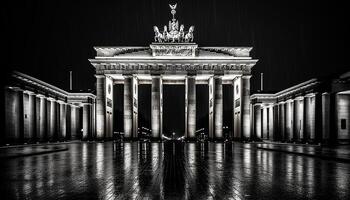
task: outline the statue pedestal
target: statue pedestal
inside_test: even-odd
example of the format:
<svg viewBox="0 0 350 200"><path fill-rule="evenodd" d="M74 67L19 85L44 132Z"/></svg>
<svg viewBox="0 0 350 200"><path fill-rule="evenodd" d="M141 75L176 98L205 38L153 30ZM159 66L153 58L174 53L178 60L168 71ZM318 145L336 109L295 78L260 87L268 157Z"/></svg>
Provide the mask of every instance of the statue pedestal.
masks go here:
<svg viewBox="0 0 350 200"><path fill-rule="evenodd" d="M183 58L181 57L188 58L192 58L196 56L196 50L198 46L197 44L193 43L153 43L149 46L152 50L152 56L157 57L176 57Z"/></svg>

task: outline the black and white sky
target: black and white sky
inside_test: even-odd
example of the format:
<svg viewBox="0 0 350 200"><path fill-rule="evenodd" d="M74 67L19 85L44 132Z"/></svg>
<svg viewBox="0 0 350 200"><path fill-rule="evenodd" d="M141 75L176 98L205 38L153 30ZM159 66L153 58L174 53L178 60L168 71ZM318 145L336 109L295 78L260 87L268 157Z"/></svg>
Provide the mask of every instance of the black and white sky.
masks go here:
<svg viewBox="0 0 350 200"><path fill-rule="evenodd" d="M279 90L308 79L348 68L347 58L349 37L349 24L347 6L339 1L305 1L301 0L287 1L271 0L267 1L251 0L210 0L206 1L198 0L180 0L176 1L158 0L126 0L104 1L44 1L28 0L26 1L10 1L1 5L1 17L4 24L3 50L5 50L3 67L14 69L24 72L65 89L69 87L68 78L70 69L74 72L74 86L78 89L85 89L94 87L94 68L88 63L88 58L93 58L95 54L92 46L111 46L116 45L145 46L151 44L153 37L153 25L161 26L167 23L171 16L168 3L178 3L176 18L186 26L195 25L195 41L201 46L250 46L254 48L252 55L260 61L254 69L254 75L264 72L265 76L265 90ZM253 91L259 87L259 76L252 76Z"/></svg>
<svg viewBox="0 0 350 200"><path fill-rule="evenodd" d="M64 89L69 89L69 71L73 71L74 77L74 90L94 88L95 79L94 74L94 69L89 63L88 59L96 56L92 46L147 46L153 41L153 25L162 26L167 24L171 16L168 3L178 3L176 18L187 27L195 24L195 42L200 46L253 46L252 57L259 59L258 64L253 68L252 91L259 89L260 73L264 73L265 81L264 88L269 91L278 91L311 78L323 76L349 69L348 58L349 31L348 8L345 2L335 1L314 1L296 0L292 1L270 0L266 1L256 0L204 0L125 0L103 1L48 1L28 0L26 1L10 1L1 3L2 43L3 55L2 64L3 75L12 70L17 70L28 74Z"/></svg>

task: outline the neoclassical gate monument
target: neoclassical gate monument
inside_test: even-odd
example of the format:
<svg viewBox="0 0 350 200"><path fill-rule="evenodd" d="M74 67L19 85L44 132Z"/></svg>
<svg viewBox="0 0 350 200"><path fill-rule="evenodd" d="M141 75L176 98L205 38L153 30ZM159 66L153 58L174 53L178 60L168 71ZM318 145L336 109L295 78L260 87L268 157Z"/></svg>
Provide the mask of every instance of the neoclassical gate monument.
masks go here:
<svg viewBox="0 0 350 200"><path fill-rule="evenodd" d="M251 68L259 61L250 57L251 47L199 47L193 40L194 27L192 25L186 32L184 26L175 19L176 5L170 5L172 18L168 26L164 26L164 30L160 32L158 27L154 26L155 42L146 47L95 47L97 54L95 58L89 60L95 68L97 81L96 88L96 139L110 138L113 134L113 84L124 84L124 137L128 139L138 138L138 84L151 84L151 122L152 138L157 140L162 138L163 90L163 84L185 84L185 139L194 139L196 130L196 84L209 84L209 139L223 139L223 94L222 84L233 84L233 132L232 138L249 138L251 130L250 115L250 86Z"/></svg>

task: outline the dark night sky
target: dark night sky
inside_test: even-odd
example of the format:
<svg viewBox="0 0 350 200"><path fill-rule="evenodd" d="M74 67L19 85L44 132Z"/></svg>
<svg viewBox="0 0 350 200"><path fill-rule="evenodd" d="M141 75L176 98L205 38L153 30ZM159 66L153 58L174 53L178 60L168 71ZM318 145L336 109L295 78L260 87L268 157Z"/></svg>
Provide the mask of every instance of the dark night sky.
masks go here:
<svg viewBox="0 0 350 200"><path fill-rule="evenodd" d="M254 0L207 1L199 0L180 0L176 1L156 0L123 0L90 2L86 1L13 1L2 3L1 10L2 31L5 35L2 47L3 51L2 70L9 71L15 69L67 90L69 83L69 69L74 72L74 89L93 89L95 80L93 67L89 64L88 59L93 58L95 54L92 46L115 46L119 45L142 46L150 45L153 38L153 25L161 26L166 25L171 16L168 3L178 2L177 19L186 26L195 25L195 41L201 46L250 46L254 48L252 56L260 60L253 70L252 90L256 90L259 86L259 74L263 71L265 78L265 89L271 91L277 91L309 79L315 77L323 76L349 68L347 61L348 55L349 33L348 6L337 1L310 1L300 0L290 1L272 0L268 1Z"/></svg>

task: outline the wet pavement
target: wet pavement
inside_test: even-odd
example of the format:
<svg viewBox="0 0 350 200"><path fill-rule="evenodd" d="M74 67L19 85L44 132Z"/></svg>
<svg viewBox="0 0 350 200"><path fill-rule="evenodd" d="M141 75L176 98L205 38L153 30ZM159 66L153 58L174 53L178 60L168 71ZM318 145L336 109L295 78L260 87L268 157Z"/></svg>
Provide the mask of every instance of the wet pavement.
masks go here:
<svg viewBox="0 0 350 200"><path fill-rule="evenodd" d="M287 153L291 153L301 155L314 157L318 157L324 159L333 160L337 161L350 163L350 145L345 145L335 146L331 148L330 147L316 146L301 145L285 144L266 144L262 143L264 144L256 144L256 147L260 149L267 150L278 151Z"/></svg>
<svg viewBox="0 0 350 200"><path fill-rule="evenodd" d="M78 143L66 144L69 150L54 153L21 157L0 161L1 199L285 199L350 199L350 164L316 158L258 149L251 144L229 143L141 143L137 142L127 143L119 143L108 142L104 143Z"/></svg>
<svg viewBox="0 0 350 200"><path fill-rule="evenodd" d="M17 146L4 147L0 147L0 159L18 158L19 157L36 155L50 153L61 151L65 151L68 150L68 146L66 145L54 144L50 145L45 144L43 145L26 145L15 147Z"/></svg>

